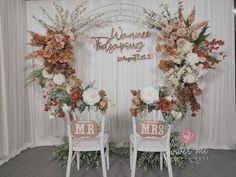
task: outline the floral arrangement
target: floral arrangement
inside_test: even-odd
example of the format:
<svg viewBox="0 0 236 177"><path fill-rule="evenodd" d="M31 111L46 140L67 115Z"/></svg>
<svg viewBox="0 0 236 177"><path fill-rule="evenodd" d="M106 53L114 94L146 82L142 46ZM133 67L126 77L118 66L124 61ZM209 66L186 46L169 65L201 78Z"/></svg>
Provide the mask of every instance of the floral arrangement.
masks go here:
<svg viewBox="0 0 236 177"><path fill-rule="evenodd" d="M176 101L173 98L170 91L167 87L163 87L159 86L160 87L147 87L141 90L131 90L133 96L132 103L132 107L130 111L132 117L137 117L137 115L143 112L150 112L154 110L160 110L164 118L167 123L171 123L175 120L182 118L183 115L185 111L184 107Z"/></svg>
<svg viewBox="0 0 236 177"><path fill-rule="evenodd" d="M104 90L99 91L94 88L93 83L89 84L84 88L83 88L81 79L76 76L74 67L72 66L74 57L73 53L74 47L74 43L78 35L82 35L83 31L95 26L99 26L102 22L98 19L101 15L86 17L81 15L85 12L86 8L84 6L86 2L81 2L71 14L60 6L54 3L54 6L57 12L54 18L50 16L48 12L45 9L41 8L43 12L53 24L48 24L42 20L34 17L46 30L46 34L42 35L35 32L30 32L31 36L31 41L30 45L36 48L36 50L26 56L26 59L38 59L41 63L39 69L32 71L29 77L30 81L35 81L40 85L44 92L44 97L46 101L44 110L50 112L49 117L52 119L65 117L65 112L72 111L77 109L81 112L88 108L95 108L103 113L105 113L108 106L108 101Z"/></svg>
<svg viewBox="0 0 236 177"><path fill-rule="evenodd" d="M159 68L163 71L168 83L168 86L173 89L175 95L182 105L186 107L189 105L192 112L192 116L196 116L196 114L201 107L197 100L197 96L201 95L205 85L200 81L204 75L208 73L209 69L214 69L212 68L227 56L219 49L224 45L224 41L215 39L211 40L209 38L210 34L207 34L208 25L208 21L204 21L199 23L194 23L196 13L195 6L187 18L184 17L183 12L183 1L179 1L178 11L173 17L170 12L167 4L162 4L161 7L160 13L145 11L147 15L147 24L151 27L149 28L157 29L159 33L157 37L157 43L156 48L157 52L161 52L163 56L158 65Z"/></svg>

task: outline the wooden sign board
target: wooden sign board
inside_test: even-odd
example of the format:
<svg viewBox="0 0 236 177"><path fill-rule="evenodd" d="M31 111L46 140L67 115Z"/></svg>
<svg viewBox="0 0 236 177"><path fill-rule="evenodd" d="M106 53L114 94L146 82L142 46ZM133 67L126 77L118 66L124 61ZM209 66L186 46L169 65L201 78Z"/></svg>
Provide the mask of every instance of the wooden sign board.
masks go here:
<svg viewBox="0 0 236 177"><path fill-rule="evenodd" d="M74 138L87 137L96 137L98 135L99 127L99 126L96 121L91 120L87 121L84 121L78 120L76 121L71 121L71 133Z"/></svg>
<svg viewBox="0 0 236 177"><path fill-rule="evenodd" d="M162 121L157 121L143 120L145 121L141 121L137 126L137 130L140 135L140 136L145 137L160 137L164 136L167 132L167 130L165 128L165 123Z"/></svg>

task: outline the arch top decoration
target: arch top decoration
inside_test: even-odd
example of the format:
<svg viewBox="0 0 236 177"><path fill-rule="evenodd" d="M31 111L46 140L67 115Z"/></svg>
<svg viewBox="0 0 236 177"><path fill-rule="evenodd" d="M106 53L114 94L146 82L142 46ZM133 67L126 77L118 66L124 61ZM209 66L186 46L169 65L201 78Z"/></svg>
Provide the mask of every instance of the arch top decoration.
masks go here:
<svg viewBox="0 0 236 177"><path fill-rule="evenodd" d="M150 103L145 101L145 96L148 91L151 95L155 95L153 90L143 91L132 91L134 98L131 113L133 116L145 110L166 110L162 113L171 119L175 119L176 114L172 111L174 103L178 103L183 109L174 109L175 112L180 111L184 114L189 107L192 112L192 116L196 116L196 112L200 109L200 105L197 101L197 96L201 95L203 91L201 87L200 80L208 71L213 65L217 64L225 57L224 53L218 50L225 43L221 40L209 40L207 32L208 26L207 21L198 23L194 23L196 12L195 7L186 19L183 13L183 4L180 0L177 14L172 16L166 4L161 5L160 12L156 13L137 5L126 3L114 3L105 5L92 10L86 13L85 2L80 3L71 14L61 6L54 4L57 13L54 18L44 9L42 8L43 13L47 16L51 24L49 24L38 18L34 17L47 31L44 36L35 32L30 32L32 38L30 44L38 49L30 54L25 58L30 59L38 59L42 61L42 67L31 73L30 79L37 82L44 89L44 97L46 98L45 111L50 111L50 118L65 117L65 112L72 111L78 108L81 112L87 109L95 108L105 114L108 107L108 101L106 93L104 90L97 91L92 83L87 86L82 86L82 81L76 76L74 68L72 64L74 43L77 37L92 28L105 25L115 19L122 21L128 19L147 26L158 33L156 50L161 53L164 59L160 60L159 67L164 73L166 80L166 86L169 90L168 93L172 96L171 100L165 99ZM125 10L122 6L126 6Z"/></svg>

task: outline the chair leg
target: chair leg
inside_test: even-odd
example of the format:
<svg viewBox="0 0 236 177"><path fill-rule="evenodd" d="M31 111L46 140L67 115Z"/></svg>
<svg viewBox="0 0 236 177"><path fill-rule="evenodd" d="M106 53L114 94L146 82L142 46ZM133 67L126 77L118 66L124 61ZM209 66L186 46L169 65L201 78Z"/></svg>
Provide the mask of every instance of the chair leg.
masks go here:
<svg viewBox="0 0 236 177"><path fill-rule="evenodd" d="M130 142L130 170L132 170L132 159L133 161L132 157L133 159L133 148Z"/></svg>
<svg viewBox="0 0 236 177"><path fill-rule="evenodd" d="M105 165L107 165L107 169L108 171L110 167L109 162L109 143L107 143L106 150L107 151L106 154L106 160L107 164Z"/></svg>
<svg viewBox="0 0 236 177"><path fill-rule="evenodd" d="M107 177L106 165L105 160L104 148L102 148L101 151L101 157L102 165L103 177Z"/></svg>
<svg viewBox="0 0 236 177"><path fill-rule="evenodd" d="M160 152L160 169L162 172L163 168L163 152Z"/></svg>
<svg viewBox="0 0 236 177"><path fill-rule="evenodd" d="M133 159L132 164L131 177L135 177L136 164L137 158L137 149L135 148L133 152Z"/></svg>
<svg viewBox="0 0 236 177"><path fill-rule="evenodd" d="M80 152L77 152L77 169L79 172L80 168Z"/></svg>
<svg viewBox="0 0 236 177"><path fill-rule="evenodd" d="M173 177L173 173L172 168L170 155L170 151L167 151L166 155L167 153L167 161L168 171L169 177Z"/></svg>
<svg viewBox="0 0 236 177"><path fill-rule="evenodd" d="M66 173L66 177L70 177L71 166L72 160L72 149L69 148L68 158L67 167Z"/></svg>

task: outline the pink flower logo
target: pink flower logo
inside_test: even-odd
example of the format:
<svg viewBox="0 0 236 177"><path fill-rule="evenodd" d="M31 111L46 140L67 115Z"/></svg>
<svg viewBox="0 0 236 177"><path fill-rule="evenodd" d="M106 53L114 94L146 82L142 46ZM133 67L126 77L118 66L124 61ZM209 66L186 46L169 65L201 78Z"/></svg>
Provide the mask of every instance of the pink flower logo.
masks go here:
<svg viewBox="0 0 236 177"><path fill-rule="evenodd" d="M192 144L193 140L194 140L194 136L195 136L193 131L188 128L184 129L180 135L180 143L183 144Z"/></svg>

